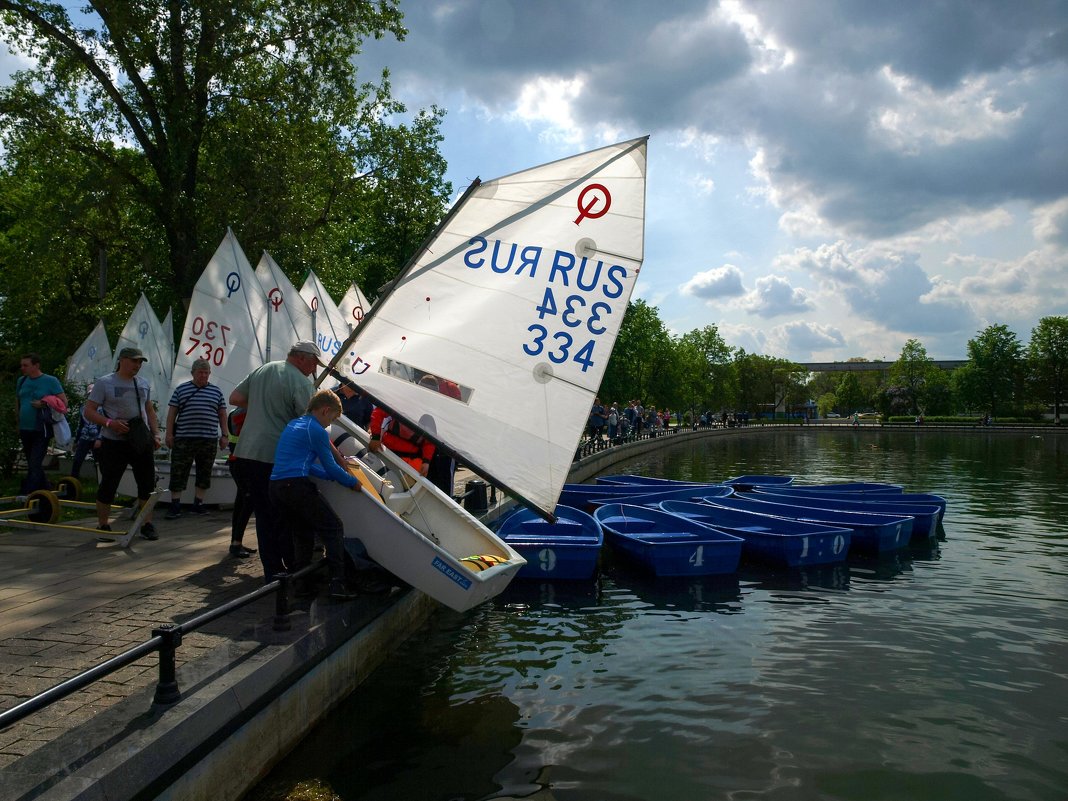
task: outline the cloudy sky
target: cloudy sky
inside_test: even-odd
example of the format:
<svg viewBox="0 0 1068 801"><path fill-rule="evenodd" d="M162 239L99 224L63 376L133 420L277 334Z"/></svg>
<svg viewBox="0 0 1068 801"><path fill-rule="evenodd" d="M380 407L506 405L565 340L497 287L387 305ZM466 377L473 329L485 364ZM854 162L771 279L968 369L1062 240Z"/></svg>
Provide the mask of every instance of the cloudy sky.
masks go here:
<svg viewBox="0 0 1068 801"><path fill-rule="evenodd" d="M485 180L611 142L650 134L645 261L635 295L654 305L675 334L713 323L731 346L799 361L897 358L907 338L919 339L933 358L964 358L967 340L989 324L1006 323L1025 344L1041 316L1068 314L1068 3L1051 1L954 0L883 3L866 0L671 0L401 0L410 34L404 42L370 42L359 62L361 70L391 69L394 94L414 109L435 104L447 110L443 151L457 193L477 176Z"/></svg>

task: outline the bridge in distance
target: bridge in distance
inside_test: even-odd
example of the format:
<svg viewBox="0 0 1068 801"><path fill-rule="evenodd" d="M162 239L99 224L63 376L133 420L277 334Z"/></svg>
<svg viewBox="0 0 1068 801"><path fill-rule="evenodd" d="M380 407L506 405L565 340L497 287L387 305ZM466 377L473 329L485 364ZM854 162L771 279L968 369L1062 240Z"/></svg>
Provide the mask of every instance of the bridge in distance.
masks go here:
<svg viewBox="0 0 1068 801"><path fill-rule="evenodd" d="M887 371L896 363L888 361L867 361L865 362L836 362L798 363L801 367L810 372L869 371ZM932 360L933 365L942 369L950 370L962 367L967 364L968 360Z"/></svg>

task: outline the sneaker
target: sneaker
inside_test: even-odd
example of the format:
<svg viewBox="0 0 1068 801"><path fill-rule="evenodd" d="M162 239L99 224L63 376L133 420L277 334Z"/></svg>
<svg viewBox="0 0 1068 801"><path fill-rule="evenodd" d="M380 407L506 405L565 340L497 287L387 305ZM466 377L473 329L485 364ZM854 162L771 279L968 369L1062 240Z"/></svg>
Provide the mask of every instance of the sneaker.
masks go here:
<svg viewBox="0 0 1068 801"><path fill-rule="evenodd" d="M147 522L142 525L140 531L140 537L147 540L154 541L159 539L159 536L154 526L151 522Z"/></svg>
<svg viewBox="0 0 1068 801"><path fill-rule="evenodd" d="M358 597L359 593L355 590L351 588L342 580L335 579L330 581L328 592L329 599L333 602L343 602L352 600Z"/></svg>
<svg viewBox="0 0 1068 801"><path fill-rule="evenodd" d="M172 504L165 515L165 519L169 520L173 520L181 517L182 513L181 504Z"/></svg>
<svg viewBox="0 0 1068 801"><path fill-rule="evenodd" d="M256 553L256 549L247 548L241 545L236 545L232 544L229 548L230 555L237 558L248 558Z"/></svg>
<svg viewBox="0 0 1068 801"><path fill-rule="evenodd" d="M198 515L205 515L209 513L209 511L204 504L200 503L194 503L191 510L192 513Z"/></svg>
<svg viewBox="0 0 1068 801"><path fill-rule="evenodd" d="M97 542L106 543L115 542L115 538L107 536L97 536L96 538ZM109 524L98 524L96 530L103 532L111 532L112 530Z"/></svg>

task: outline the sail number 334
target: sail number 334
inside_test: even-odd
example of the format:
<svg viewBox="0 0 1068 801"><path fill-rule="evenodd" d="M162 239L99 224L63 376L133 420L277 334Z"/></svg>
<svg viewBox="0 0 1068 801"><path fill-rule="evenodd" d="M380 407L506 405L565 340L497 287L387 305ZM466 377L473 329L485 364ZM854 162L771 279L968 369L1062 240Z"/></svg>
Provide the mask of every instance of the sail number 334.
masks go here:
<svg viewBox="0 0 1068 801"><path fill-rule="evenodd" d="M602 321L613 312L610 304L600 301L589 303L583 296L576 294L569 295L558 304L551 287L546 289L541 304L535 307L539 320L547 322L531 324L527 329L531 336L522 348L528 356L539 356L544 352L550 361L558 365L573 360L585 373L594 363L594 351L597 338L608 330ZM548 323L558 323L571 330L549 330Z"/></svg>
<svg viewBox="0 0 1068 801"><path fill-rule="evenodd" d="M195 358L201 358L216 366L221 366L225 358L227 342L227 334L232 328L213 321L205 321L203 317L197 316L192 320L188 340L191 344L185 352L187 356L191 355Z"/></svg>

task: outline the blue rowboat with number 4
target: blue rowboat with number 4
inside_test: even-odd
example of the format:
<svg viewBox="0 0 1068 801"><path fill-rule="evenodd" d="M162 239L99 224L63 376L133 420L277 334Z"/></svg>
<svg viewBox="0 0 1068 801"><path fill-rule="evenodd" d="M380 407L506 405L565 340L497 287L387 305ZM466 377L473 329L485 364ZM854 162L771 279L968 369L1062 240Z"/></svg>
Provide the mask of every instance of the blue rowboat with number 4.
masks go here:
<svg viewBox="0 0 1068 801"><path fill-rule="evenodd" d="M515 511L502 522L497 532L498 536L528 561L519 571L516 578L557 579L590 579L596 570L603 541L603 534L600 524L590 515L580 510L564 505L557 505L554 511L556 522L552 524L525 507Z"/></svg>
<svg viewBox="0 0 1068 801"><path fill-rule="evenodd" d="M658 576L691 576L729 574L735 572L741 557L743 540L739 537L702 524L673 515L658 509L624 504L609 504L598 508L594 516L600 523L611 546L644 566Z"/></svg>
<svg viewBox="0 0 1068 801"><path fill-rule="evenodd" d="M780 567L800 567L829 564L845 560L850 546L852 533L849 529L774 517L753 512L728 509L707 504L679 501L664 501L660 507L669 513L720 529L743 539L743 558Z"/></svg>
<svg viewBox="0 0 1068 801"><path fill-rule="evenodd" d="M907 516L802 507L791 503L789 498L784 498L782 504L758 499L771 496L748 493L741 496L726 498L710 498L703 502L731 509L755 512L789 519L847 528L852 531L851 546L855 550L864 550L876 553L884 553L906 547L911 537L914 518Z"/></svg>

